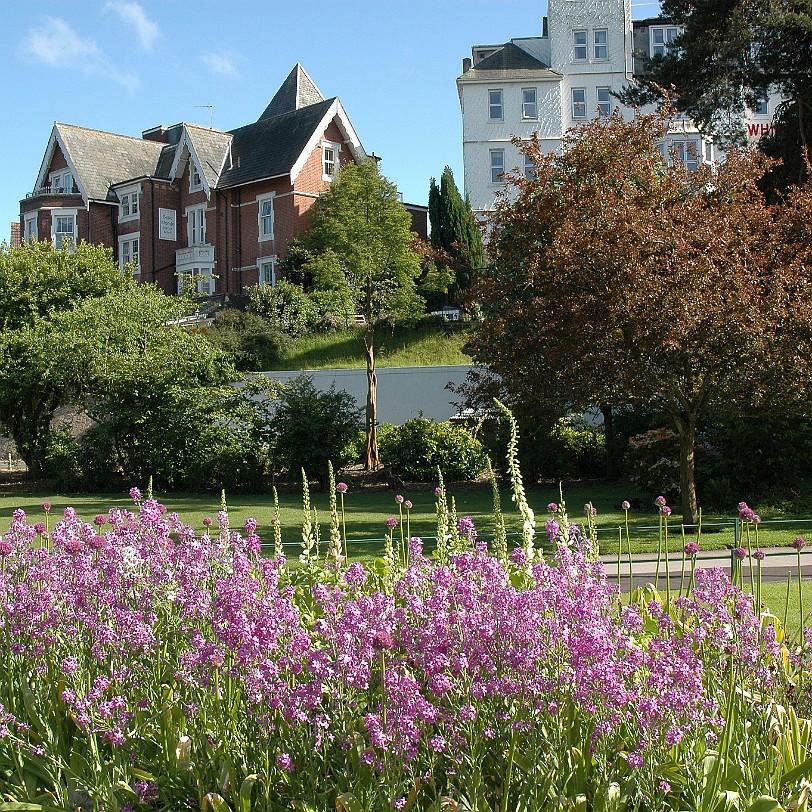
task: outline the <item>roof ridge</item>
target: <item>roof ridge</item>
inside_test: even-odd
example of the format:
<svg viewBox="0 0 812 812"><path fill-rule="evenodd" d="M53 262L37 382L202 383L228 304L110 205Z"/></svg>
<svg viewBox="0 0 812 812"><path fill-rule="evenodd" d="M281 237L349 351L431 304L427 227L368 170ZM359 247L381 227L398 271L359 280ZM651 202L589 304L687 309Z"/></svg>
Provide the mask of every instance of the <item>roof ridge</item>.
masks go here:
<svg viewBox="0 0 812 812"><path fill-rule="evenodd" d="M83 130L83 131L132 140L141 143L157 144L161 142L150 141L139 136L135 136L118 133L92 128L55 121L54 126L61 128L69 128L73 130Z"/></svg>

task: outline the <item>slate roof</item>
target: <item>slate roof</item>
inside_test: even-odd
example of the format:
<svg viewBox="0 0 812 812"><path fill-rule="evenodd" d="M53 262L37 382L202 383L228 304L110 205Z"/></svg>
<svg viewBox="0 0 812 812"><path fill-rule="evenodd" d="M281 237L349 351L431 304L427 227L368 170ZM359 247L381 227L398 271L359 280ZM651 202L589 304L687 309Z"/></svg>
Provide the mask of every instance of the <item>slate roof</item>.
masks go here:
<svg viewBox="0 0 812 812"><path fill-rule="evenodd" d="M491 55L482 60L463 74L458 81L491 79L503 79L505 73L510 73L510 77L519 79L548 77L549 78L558 78L559 74L553 71L546 65L512 42L508 42Z"/></svg>
<svg viewBox="0 0 812 812"><path fill-rule="evenodd" d="M336 99L332 98L268 119L261 118L255 123L230 131L233 137L231 149L232 153L231 167L224 170L217 187L224 188L242 184L252 181L282 175L290 172L319 124Z"/></svg>
<svg viewBox="0 0 812 812"><path fill-rule="evenodd" d="M279 89L260 117L259 121L267 119L324 101L324 97L315 85L301 64L297 63Z"/></svg>
<svg viewBox="0 0 812 812"><path fill-rule="evenodd" d="M201 170L205 176L209 189L216 188L224 165L233 136L222 131L186 124L187 131L201 165Z"/></svg>
<svg viewBox="0 0 812 812"><path fill-rule="evenodd" d="M110 187L123 181L155 174L156 165L164 145L139 138L114 134L65 124L57 123L55 126L73 164L80 182L90 200L111 201L118 200Z"/></svg>

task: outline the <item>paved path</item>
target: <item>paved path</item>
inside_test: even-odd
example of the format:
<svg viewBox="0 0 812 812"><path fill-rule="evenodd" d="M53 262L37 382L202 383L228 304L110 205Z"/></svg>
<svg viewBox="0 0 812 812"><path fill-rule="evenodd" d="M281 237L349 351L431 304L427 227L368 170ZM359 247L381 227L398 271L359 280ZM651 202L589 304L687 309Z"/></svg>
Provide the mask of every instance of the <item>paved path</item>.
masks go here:
<svg viewBox="0 0 812 812"><path fill-rule="evenodd" d="M797 578L797 553L784 549L772 550L767 549L762 564L762 582L786 581L788 572L792 573L793 579ZM656 553L640 553L632 555L632 567L635 586L654 581L656 570ZM696 567L720 567L730 574L731 566L731 550L706 551L697 556ZM669 559L670 574L672 587L679 587L681 575L682 559L681 553L671 551ZM812 548L801 552L802 575L805 579L812 577ZM611 579L617 577L617 554L600 556ZM624 590L628 589L629 556L623 555L620 566L621 584ZM660 564L659 586L665 587L665 562L664 557ZM742 561L744 580L749 581L749 568L748 559ZM686 561L686 580L689 572L689 565ZM752 562L755 570L756 562Z"/></svg>

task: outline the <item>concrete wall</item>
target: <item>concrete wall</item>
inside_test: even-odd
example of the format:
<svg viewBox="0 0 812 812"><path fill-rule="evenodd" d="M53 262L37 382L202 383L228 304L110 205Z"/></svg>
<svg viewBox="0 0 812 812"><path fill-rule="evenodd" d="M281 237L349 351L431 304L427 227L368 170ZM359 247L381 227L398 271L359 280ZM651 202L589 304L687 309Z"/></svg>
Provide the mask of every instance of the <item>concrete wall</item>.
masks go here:
<svg viewBox="0 0 812 812"><path fill-rule="evenodd" d="M457 384L463 382L470 366L457 366L409 367L382 368L377 370L378 382L378 423L402 424L410 418L419 416L421 410L425 417L438 421L446 421L458 411L451 401L456 398L445 386L450 382ZM366 369L335 369L327 370L282 371L260 373L265 376L275 378L283 382L296 377L304 372L312 377L316 389L327 391L334 382L337 390L345 390L353 396L360 407L365 407L367 390Z"/></svg>

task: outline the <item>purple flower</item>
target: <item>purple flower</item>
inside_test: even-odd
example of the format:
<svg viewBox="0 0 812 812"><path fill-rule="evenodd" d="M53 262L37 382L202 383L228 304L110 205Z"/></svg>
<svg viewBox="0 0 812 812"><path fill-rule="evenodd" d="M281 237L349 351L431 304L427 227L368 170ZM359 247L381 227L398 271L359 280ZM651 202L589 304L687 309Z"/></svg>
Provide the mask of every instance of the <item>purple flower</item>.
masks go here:
<svg viewBox="0 0 812 812"><path fill-rule="evenodd" d="M800 551L802 549L806 546L806 540L802 537L798 536L793 540L792 545L793 548Z"/></svg>
<svg viewBox="0 0 812 812"><path fill-rule="evenodd" d="M672 788L670 784L667 781L663 780L659 782L659 788L664 792L670 792Z"/></svg>
<svg viewBox="0 0 812 812"><path fill-rule="evenodd" d="M401 504L405 503L404 502L404 497L401 495L396 495L395 498L396 503Z"/></svg>
<svg viewBox="0 0 812 812"><path fill-rule="evenodd" d="M753 553L753 558L759 561L763 560L765 558L765 554L763 550L759 549L756 549Z"/></svg>
<svg viewBox="0 0 812 812"><path fill-rule="evenodd" d="M398 521L395 517L391 517L386 520L386 526L390 531L397 527Z"/></svg>
<svg viewBox="0 0 812 812"><path fill-rule="evenodd" d="M132 487L129 492L130 497L136 502L140 501L142 497L141 491L136 487Z"/></svg>
<svg viewBox="0 0 812 812"><path fill-rule="evenodd" d="M107 517L102 514L97 514L94 519L94 524L98 526L104 526L107 522Z"/></svg>
<svg viewBox="0 0 812 812"><path fill-rule="evenodd" d="M664 505L660 507L660 514L665 517L671 516L672 512L671 508L666 505Z"/></svg>
<svg viewBox="0 0 812 812"><path fill-rule="evenodd" d="M279 768L291 774L294 770L294 766L293 761L291 757L288 753L280 753L277 757L276 762Z"/></svg>
<svg viewBox="0 0 812 812"><path fill-rule="evenodd" d="M513 551L511 555L511 559L513 563L519 566L524 566L527 562L527 557L524 549L520 547L516 547Z"/></svg>
<svg viewBox="0 0 812 812"><path fill-rule="evenodd" d="M336 486L336 490L339 494L343 494L347 493L348 489L348 488L347 484L343 482L339 482Z"/></svg>
<svg viewBox="0 0 812 812"><path fill-rule="evenodd" d="M547 506L547 511L551 513L555 513L557 512L559 508L558 504L554 502L550 502Z"/></svg>
<svg viewBox="0 0 812 812"><path fill-rule="evenodd" d="M244 526L247 533L252 534L256 531L257 523L256 518L246 518Z"/></svg>
<svg viewBox="0 0 812 812"><path fill-rule="evenodd" d="M408 510L409 510L413 507L413 503L409 500L405 500L404 505L404 507Z"/></svg>
<svg viewBox="0 0 812 812"><path fill-rule="evenodd" d="M597 515L598 511L591 503L585 503L584 508L585 514L593 516Z"/></svg>
<svg viewBox="0 0 812 812"><path fill-rule="evenodd" d="M51 510L52 506L50 502L44 501L41 505L41 509L46 512L48 512Z"/></svg>
<svg viewBox="0 0 812 812"><path fill-rule="evenodd" d="M46 531L46 524L43 522L37 522L34 526L36 532L43 535Z"/></svg>
<svg viewBox="0 0 812 812"><path fill-rule="evenodd" d="M0 557L3 557L9 555L13 552L14 548L10 542L5 539L0 538Z"/></svg>
<svg viewBox="0 0 812 812"><path fill-rule="evenodd" d="M464 516L458 520L458 529L461 536L469 540L470 542L475 543L477 538L477 532L472 517L468 516Z"/></svg>
<svg viewBox="0 0 812 812"><path fill-rule="evenodd" d="M386 650L391 649L394 645L394 641L390 633L386 630L380 630L374 634L372 642L373 648L377 650Z"/></svg>
<svg viewBox="0 0 812 812"><path fill-rule="evenodd" d="M737 508L739 512L748 508L748 504L746 502L742 501L740 503L739 501Z"/></svg>
<svg viewBox="0 0 812 812"><path fill-rule="evenodd" d="M213 521L211 517L204 517L203 522L204 526L208 527L212 525Z"/></svg>
<svg viewBox="0 0 812 812"><path fill-rule="evenodd" d="M631 507L631 505L629 501L625 500L621 503L621 507L624 511L628 511Z"/></svg>
<svg viewBox="0 0 812 812"><path fill-rule="evenodd" d="M745 548L738 546L733 551L735 558L739 559L743 559L747 556L747 552Z"/></svg>
<svg viewBox="0 0 812 812"><path fill-rule="evenodd" d="M441 495L442 491L442 490L439 486L435 488L434 492L436 497L438 497Z"/></svg>
<svg viewBox="0 0 812 812"><path fill-rule="evenodd" d="M660 495L655 500L655 505L659 507L664 507L667 503L667 501L664 496Z"/></svg>
<svg viewBox="0 0 812 812"><path fill-rule="evenodd" d="M698 543L694 542L688 542L684 547L684 551L687 556L692 557L696 555L700 551L700 547Z"/></svg>
<svg viewBox="0 0 812 812"><path fill-rule="evenodd" d="M406 797L400 796L393 800L392 805L394 809L399 810L403 809L406 805L407 801Z"/></svg>

